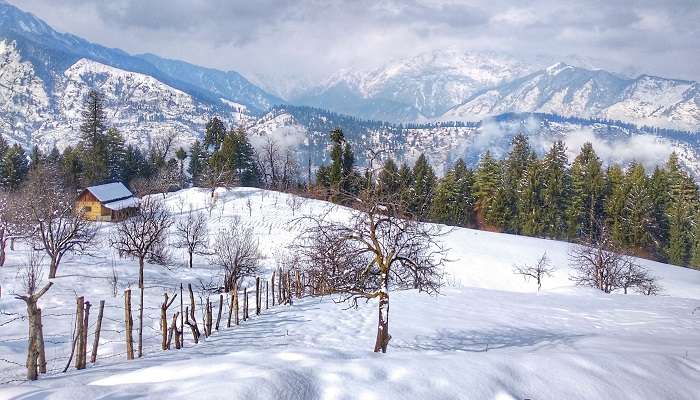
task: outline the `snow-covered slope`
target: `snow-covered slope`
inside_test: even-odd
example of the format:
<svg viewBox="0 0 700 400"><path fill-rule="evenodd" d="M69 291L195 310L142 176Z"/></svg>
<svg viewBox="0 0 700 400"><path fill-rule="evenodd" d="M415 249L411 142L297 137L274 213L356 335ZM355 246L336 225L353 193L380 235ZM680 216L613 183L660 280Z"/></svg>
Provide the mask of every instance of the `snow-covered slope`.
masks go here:
<svg viewBox="0 0 700 400"><path fill-rule="evenodd" d="M391 293L391 341L387 355L371 353L376 327L376 305L373 301L351 310L326 298L297 299L293 306L274 306L236 327L225 328L226 312L219 330L195 346L187 332L185 350L161 351L158 318L164 292L179 293L179 283L192 283L195 288L221 276L202 256L196 257L194 269L146 266L145 356L142 360L125 361L123 338L123 290L138 282L137 261L122 259L110 250L83 257L68 257L63 263L54 286L39 304L43 310L49 374L30 384L21 382L26 342L26 322L19 317L25 312L24 305L9 294L22 290L16 275L27 258L27 246L19 245L0 272L3 294L0 298L0 399L94 399L155 398L338 399L525 399L642 399L651 398L694 399L700 388L700 315L692 310L700 304L700 271L640 260L661 282L664 296L610 295L571 286L567 243L455 228L443 238L452 262L446 266L446 285L439 296L433 297L413 291ZM164 196L166 204L179 219L190 207L207 213L211 235L236 222L251 227L260 244L265 279L276 266L274 254L296 237L299 226L290 222L300 215L321 213L331 207L334 218L345 218L347 210L323 202L306 200L294 216L287 202L289 195L255 189L241 188L219 191L213 204L207 190L191 189ZM68 355L76 295L84 295L94 306L104 298L106 305L97 363L80 372L61 373ZM532 263L545 251L557 270L538 295L535 284L511 273L513 264ZM114 226L103 223L99 236L106 241ZM115 296L110 282L115 270L118 276ZM180 311L177 300L167 314ZM219 294L212 294L216 314Z"/></svg>
<svg viewBox="0 0 700 400"><path fill-rule="evenodd" d="M440 117L441 120L480 120L487 116L510 112L539 112L578 117L620 120L636 124L694 131L700 130L700 83L668 79L644 75L634 79L623 78L602 70L589 70L559 63L527 76L480 92L469 98L462 104L450 110Z"/></svg>

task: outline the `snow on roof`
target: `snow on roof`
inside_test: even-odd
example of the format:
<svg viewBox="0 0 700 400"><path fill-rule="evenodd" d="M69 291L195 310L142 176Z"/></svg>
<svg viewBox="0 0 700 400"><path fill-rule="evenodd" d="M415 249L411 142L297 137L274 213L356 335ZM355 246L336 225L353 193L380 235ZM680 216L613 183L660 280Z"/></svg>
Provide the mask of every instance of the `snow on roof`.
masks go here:
<svg viewBox="0 0 700 400"><path fill-rule="evenodd" d="M135 197L131 197L123 200L119 200L103 204L107 208L116 211L128 208L137 207L139 204L139 199Z"/></svg>
<svg viewBox="0 0 700 400"><path fill-rule="evenodd" d="M112 183L88 187L87 190L95 196L100 202L104 203L117 200L125 199L134 196L120 181Z"/></svg>

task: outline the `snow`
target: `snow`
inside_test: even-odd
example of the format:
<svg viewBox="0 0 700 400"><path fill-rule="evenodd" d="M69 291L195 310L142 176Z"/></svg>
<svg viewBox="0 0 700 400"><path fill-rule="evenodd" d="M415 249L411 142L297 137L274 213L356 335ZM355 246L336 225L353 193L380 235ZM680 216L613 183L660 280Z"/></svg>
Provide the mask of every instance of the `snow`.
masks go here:
<svg viewBox="0 0 700 400"><path fill-rule="evenodd" d="M146 266L145 358L128 362L124 358L122 292L128 285L135 289L138 276L136 260L120 259L104 243L102 252L87 256L68 256L60 268L54 286L41 301L50 373L31 383L22 383L27 321L10 321L13 313L24 314L24 305L10 294L21 290L16 275L28 252L24 244L9 252L7 264L1 268L0 329L0 399L128 399L132 398L359 399L600 399L695 399L700 391L700 314L692 311L700 305L700 272L643 260L639 261L662 281L664 296L608 294L574 287L568 279L568 243L463 229L451 229L443 238L452 262L446 266L446 287L435 298L415 291L391 292L390 331L393 337L387 354L371 353L376 332L377 304L373 301L350 310L328 298L306 298L288 306L276 306L232 329L223 328L196 346L187 331L185 350L160 351L158 318L164 290L172 293L179 284L207 282L219 273L202 256L195 256L195 268ZM211 235L235 221L252 227L264 256L265 278L276 264L273 256L300 232L287 201L289 195L256 189L239 188L232 190L218 189L213 198L208 190L191 189L165 195L164 202L179 219L192 208L208 215ZM57 372L65 366L76 294L84 296L95 305L103 298L107 302L97 364L82 371ZM545 250L557 269L538 295L535 284L511 273L513 264L535 262ZM332 209L333 218L346 218L349 211L320 201L306 200L296 216ZM119 276L116 298L111 295L112 264ZM100 237L104 242L115 226L101 222Z"/></svg>
<svg viewBox="0 0 700 400"><path fill-rule="evenodd" d="M133 196L133 194L120 182L114 182L106 184L88 187L87 190L91 193L101 202L108 202Z"/></svg>

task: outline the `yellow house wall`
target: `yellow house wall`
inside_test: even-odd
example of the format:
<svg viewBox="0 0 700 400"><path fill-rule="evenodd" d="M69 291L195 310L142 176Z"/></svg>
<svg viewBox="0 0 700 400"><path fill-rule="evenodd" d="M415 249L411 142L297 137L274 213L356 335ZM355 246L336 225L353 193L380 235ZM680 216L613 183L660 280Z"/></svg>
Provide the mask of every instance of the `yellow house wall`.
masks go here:
<svg viewBox="0 0 700 400"><path fill-rule="evenodd" d="M84 218L95 221L96 220L104 220L110 218L105 218L111 216L110 210L102 206L100 202L96 201L77 201L77 210L87 210L84 214Z"/></svg>

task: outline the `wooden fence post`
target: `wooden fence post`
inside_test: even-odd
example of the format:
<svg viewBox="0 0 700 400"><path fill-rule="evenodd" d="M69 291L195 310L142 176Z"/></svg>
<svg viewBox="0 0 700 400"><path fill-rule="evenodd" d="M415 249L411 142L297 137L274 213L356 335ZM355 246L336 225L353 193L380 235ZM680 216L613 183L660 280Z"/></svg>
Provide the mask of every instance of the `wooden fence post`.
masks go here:
<svg viewBox="0 0 700 400"><path fill-rule="evenodd" d="M269 283L266 279L265 284L266 293L265 302L265 308L266 310L269 309Z"/></svg>
<svg viewBox="0 0 700 400"><path fill-rule="evenodd" d="M239 314L239 303L238 288L236 284L234 287L234 293L235 313L235 324L237 327L240 323Z"/></svg>
<svg viewBox="0 0 700 400"><path fill-rule="evenodd" d="M234 298L235 288L234 291L231 292L231 298L229 302L229 310L227 324L227 328L230 328L231 326L232 318L234 303Z"/></svg>
<svg viewBox="0 0 700 400"><path fill-rule="evenodd" d="M222 313L223 303L223 294L220 294L219 304L216 322L215 326L215 330L219 331L220 322Z"/></svg>
<svg viewBox="0 0 700 400"><path fill-rule="evenodd" d="M242 313L243 321L246 321L247 319L247 298L248 300L247 291L247 287L244 288L243 297L244 295L243 304L243 308Z"/></svg>
<svg viewBox="0 0 700 400"><path fill-rule="evenodd" d="M84 337L83 335L84 325L84 314L85 308L84 297L81 296L76 299L77 323L76 334L78 339L77 342L77 352L74 365L76 369L82 369L81 362Z"/></svg>
<svg viewBox="0 0 700 400"><path fill-rule="evenodd" d="M181 282L180 285L180 333L179 337L180 341L180 346L176 348L184 348L184 321L185 317L183 304L184 302L183 290L183 286Z"/></svg>
<svg viewBox="0 0 700 400"><path fill-rule="evenodd" d="M273 271L271 282L271 289L272 305L274 308L275 304L275 271Z"/></svg>
<svg viewBox="0 0 700 400"><path fill-rule="evenodd" d="M125 330L126 342L127 360L134 360L133 338L132 333L133 326L133 322L131 310L131 289L126 289L124 293L125 297Z"/></svg>
<svg viewBox="0 0 700 400"><path fill-rule="evenodd" d="M212 332L213 318L212 313L213 305L210 301L209 297L207 297L206 321L206 323L207 337L211 336Z"/></svg>
<svg viewBox="0 0 700 400"><path fill-rule="evenodd" d="M97 354L99 342L100 337L103 314L105 302L104 300L101 300L96 324L93 344L92 349L90 362L94 364L96 361Z"/></svg>
<svg viewBox="0 0 700 400"><path fill-rule="evenodd" d="M164 293L164 301L161 305L160 314L160 322L162 334L162 339L161 344L162 350L169 350L168 337L168 330L167 311L177 297L177 293L169 301L169 297L167 293Z"/></svg>
<svg viewBox="0 0 700 400"><path fill-rule="evenodd" d="M261 293L260 278L256 276L256 293L255 291L256 299L256 315L260 315L261 311Z"/></svg>

